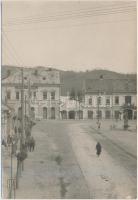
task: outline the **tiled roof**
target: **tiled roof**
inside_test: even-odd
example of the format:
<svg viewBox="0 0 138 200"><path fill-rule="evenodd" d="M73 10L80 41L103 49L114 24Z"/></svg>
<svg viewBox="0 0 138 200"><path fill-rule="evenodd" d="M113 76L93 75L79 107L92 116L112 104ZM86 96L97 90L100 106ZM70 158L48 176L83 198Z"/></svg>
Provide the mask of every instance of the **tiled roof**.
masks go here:
<svg viewBox="0 0 138 200"><path fill-rule="evenodd" d="M85 81L85 92L88 93L95 93L99 92L112 93L136 93L137 89L137 83L136 79L101 79L103 80L97 79L90 79Z"/></svg>
<svg viewBox="0 0 138 200"><path fill-rule="evenodd" d="M33 83L38 83L36 84L40 83L55 84L60 84L60 78L59 71L54 70L48 71L50 70L34 70L36 71L24 69L24 84L27 83L28 83L28 79L30 79L30 82ZM5 83L9 83L13 84L14 83L19 83L17 84L21 83L21 70L18 70L16 73L12 74L8 77L2 80L3 85Z"/></svg>

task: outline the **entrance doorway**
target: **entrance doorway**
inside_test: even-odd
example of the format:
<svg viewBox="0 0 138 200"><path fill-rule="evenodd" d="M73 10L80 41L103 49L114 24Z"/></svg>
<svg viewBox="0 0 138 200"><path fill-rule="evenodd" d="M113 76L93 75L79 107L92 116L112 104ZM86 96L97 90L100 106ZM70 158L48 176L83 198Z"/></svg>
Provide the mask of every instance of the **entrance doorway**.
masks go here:
<svg viewBox="0 0 138 200"><path fill-rule="evenodd" d="M132 120L133 114L132 110L130 108L128 111L128 119L131 120Z"/></svg>
<svg viewBox="0 0 138 200"><path fill-rule="evenodd" d="M105 117L106 119L110 119L111 115L111 114L110 110L106 110L105 113Z"/></svg>
<svg viewBox="0 0 138 200"><path fill-rule="evenodd" d="M20 106L18 109L18 118L21 119L22 117L22 110Z"/></svg>
<svg viewBox="0 0 138 200"><path fill-rule="evenodd" d="M68 111L65 110L61 111L62 120L63 119L67 119L67 112Z"/></svg>
<svg viewBox="0 0 138 200"><path fill-rule="evenodd" d="M89 110L88 111L88 119L93 119L93 111Z"/></svg>
<svg viewBox="0 0 138 200"><path fill-rule="evenodd" d="M53 106L51 109L51 119L55 119L55 108Z"/></svg>
<svg viewBox="0 0 138 200"><path fill-rule="evenodd" d="M43 119L47 119L47 108L45 107L43 107Z"/></svg>
<svg viewBox="0 0 138 200"><path fill-rule="evenodd" d="M75 111L69 111L69 119L75 119Z"/></svg>

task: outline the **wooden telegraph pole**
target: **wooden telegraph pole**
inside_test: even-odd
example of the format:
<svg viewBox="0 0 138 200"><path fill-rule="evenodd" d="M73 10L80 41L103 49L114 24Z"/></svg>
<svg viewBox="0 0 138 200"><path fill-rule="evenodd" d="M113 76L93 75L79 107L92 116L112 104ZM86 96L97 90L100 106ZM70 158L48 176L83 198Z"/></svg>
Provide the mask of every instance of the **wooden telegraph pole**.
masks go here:
<svg viewBox="0 0 138 200"><path fill-rule="evenodd" d="M21 114L22 112L21 123L21 131L20 146L20 150L22 153L22 146L24 142L24 74L23 69L22 67L21 72L22 83L21 92L21 112L22 110Z"/></svg>
<svg viewBox="0 0 138 200"><path fill-rule="evenodd" d="M21 83L22 81L21 86L21 128L20 143L20 155L21 155L23 151L24 137L24 76L23 67L21 70ZM20 187L19 186L19 175L21 175L21 170L23 170L23 161L21 161L21 160L17 158L17 167L16 182L16 188Z"/></svg>

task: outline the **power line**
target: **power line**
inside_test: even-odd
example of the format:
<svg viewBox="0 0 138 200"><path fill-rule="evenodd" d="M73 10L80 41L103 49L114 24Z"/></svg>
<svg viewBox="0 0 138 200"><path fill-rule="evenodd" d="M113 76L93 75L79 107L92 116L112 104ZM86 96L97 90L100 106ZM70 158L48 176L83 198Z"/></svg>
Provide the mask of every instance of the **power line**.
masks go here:
<svg viewBox="0 0 138 200"><path fill-rule="evenodd" d="M127 2L120 3L122 2L117 2L120 4L116 4L116 1L114 4L110 5L106 5L106 7L104 6L100 7L102 6L90 7L92 8L88 7L87 9L81 9L73 10L64 12L56 13L61 15L68 14L72 14L72 12L76 12L76 13L80 11L92 11L92 9L94 10L96 8L104 8L105 11L105 8L110 8L108 9L116 8L120 9L118 8L125 8L129 6L130 7L136 8L136 4L134 7L134 2L132 5L132 2L126 3ZM27 19L28 17L28 19L32 19L33 17L33 19L41 17L39 18L43 18L45 16L39 15L32 15L30 16L23 17L17 18L11 18L10 16L11 21L10 19L9 22ZM123 5L122 6L124 7L117 7L119 6ZM53 16L52 14L50 17ZM54 14L55 16L55 11Z"/></svg>
<svg viewBox="0 0 138 200"><path fill-rule="evenodd" d="M10 47L11 45L12 50L16 56L16 58L19 58L16 60L19 60L22 66L23 64L23 63L16 51L14 47L8 38L5 32L2 30L2 36L4 36L9 44Z"/></svg>
<svg viewBox="0 0 138 200"><path fill-rule="evenodd" d="M4 50L7 50L8 54L13 58L14 58L14 62L15 61L17 65L21 65L20 60L19 62L17 55L11 50L13 49L9 47L11 46L7 46L5 42L5 45L8 47L2 48L2 53L4 53ZM7 40L3 37L3 38L5 41ZM9 51L9 52L8 53L8 51Z"/></svg>
<svg viewBox="0 0 138 200"><path fill-rule="evenodd" d="M73 24L66 26L68 25L55 26L57 27L53 26L47 27L45 26L37 27L37 29L34 27L35 28L30 28L26 29L28 28L22 29L14 29L6 30L5 32L20 31L30 31L35 30L47 29L51 28L49 29L54 29L58 28L56 29L63 28L61 29L65 28L69 28L71 27L75 28L83 26L97 25L102 24L115 23L119 23L132 21L136 21L136 19L134 18L131 19L117 20L104 21L96 22L82 23L78 23L73 25Z"/></svg>
<svg viewBox="0 0 138 200"><path fill-rule="evenodd" d="M124 7L124 2L121 7L117 4L118 5L106 5L106 7L104 6L105 7L98 6L89 8L91 7L89 7L86 9L80 9L68 11L60 12L59 11L56 15L57 17L57 14L61 16L67 15L70 14L76 14L82 12L80 13L85 12L100 11L101 11L104 10L105 12L107 8L107 11L113 9L118 9L131 8L135 8L136 10L136 4L134 7L134 4L130 6L130 4L126 4ZM38 15L30 15L32 16L28 16L20 18L11 18L13 19L8 21L10 22L14 22L26 19L26 20L31 19L43 18L46 16ZM53 15L49 15L49 17L53 17ZM54 11L54 15L55 17L55 13ZM100 9L100 10L98 10L96 9ZM102 8L102 10L101 9Z"/></svg>
<svg viewBox="0 0 138 200"><path fill-rule="evenodd" d="M111 8L107 10L104 9L100 10L91 10L87 11L87 13L82 12L78 13L72 13L74 14L70 13L62 14L55 16L57 15L52 15L52 16L45 18L47 17L32 18L25 20L21 20L16 22L12 22L5 24L3 22L3 26L20 25L36 23L47 22L51 21L55 21L67 19L71 19L75 17L88 17L95 16L99 15L98 16L111 14L124 13L128 13L132 11L136 11L136 8L134 7L130 7L126 9L123 8L125 7L119 8L115 9Z"/></svg>

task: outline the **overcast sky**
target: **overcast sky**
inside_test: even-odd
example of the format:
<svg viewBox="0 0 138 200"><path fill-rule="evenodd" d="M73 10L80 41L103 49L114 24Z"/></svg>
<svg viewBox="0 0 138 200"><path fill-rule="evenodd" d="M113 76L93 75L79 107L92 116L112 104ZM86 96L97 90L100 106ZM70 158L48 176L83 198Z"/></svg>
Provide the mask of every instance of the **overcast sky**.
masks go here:
<svg viewBox="0 0 138 200"><path fill-rule="evenodd" d="M36 66L48 66L65 70L73 70L78 71L91 70L99 68L112 70L118 72L131 73L136 72L136 3L132 1L110 2L99 1L95 2L91 1L73 1L75 2L58 1L52 2L36 0L38 1L4 1L2 5L2 20L3 24L2 29L2 63L12 65L22 65L31 67Z"/></svg>

